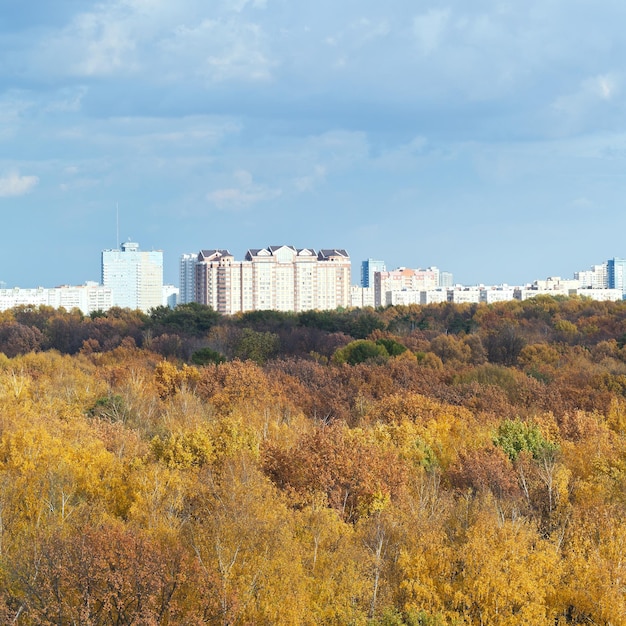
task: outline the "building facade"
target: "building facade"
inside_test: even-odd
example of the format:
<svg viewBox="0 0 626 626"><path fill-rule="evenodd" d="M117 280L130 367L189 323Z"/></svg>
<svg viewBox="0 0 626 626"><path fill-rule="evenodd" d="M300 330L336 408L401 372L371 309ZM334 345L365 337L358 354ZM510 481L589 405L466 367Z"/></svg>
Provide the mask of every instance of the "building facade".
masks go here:
<svg viewBox="0 0 626 626"><path fill-rule="evenodd" d="M391 271L375 272L374 277L375 306L386 306L392 304L390 293L400 291L424 291L436 289L439 285L439 270L435 267L426 269L418 269L400 268Z"/></svg>
<svg viewBox="0 0 626 626"><path fill-rule="evenodd" d="M297 249L291 246L272 246L265 248L248 250L243 261L237 261L228 250L211 249L199 251L195 267L196 302L210 306L220 313L229 314L256 310L301 311L317 309L322 310L351 306L350 285L351 265L348 253L340 249L323 249L318 252L312 249Z"/></svg>
<svg viewBox="0 0 626 626"><path fill-rule="evenodd" d="M353 285L351 288L351 307L358 308L373 307L375 306L374 291L374 287L364 287Z"/></svg>
<svg viewBox="0 0 626 626"><path fill-rule="evenodd" d="M195 302L196 298L195 287L195 265L198 260L198 254L190 253L181 254L179 266L179 286L178 303L185 304Z"/></svg>
<svg viewBox="0 0 626 626"><path fill-rule="evenodd" d="M592 265L590 270L581 271L574 274L574 278L580 282L581 289L604 289L608 288L608 261L602 264Z"/></svg>
<svg viewBox="0 0 626 626"><path fill-rule="evenodd" d="M385 262L381 260L377 260L369 258L361 263L361 287L366 288L374 288L374 277L376 272L386 272L386 267Z"/></svg>
<svg viewBox="0 0 626 626"><path fill-rule="evenodd" d="M146 313L151 309L162 305L163 297L163 251L141 251L138 244L134 242L125 242L117 249L106 250L102 251L102 284L111 289L113 297L113 306L118 306L122 308L138 309Z"/></svg>
<svg viewBox="0 0 626 626"><path fill-rule="evenodd" d="M616 257L607 261L607 285L609 289L616 289L621 290L622 294L626 294L626 259L618 258Z"/></svg>
<svg viewBox="0 0 626 626"><path fill-rule="evenodd" d="M63 286L52 288L42 288L26 289L22 288L0 289L0 310L2 311L22 305L31 306L49 306L55 308L62 307L67 310L78 309L86 315L96 311L105 311L112 307L112 290L94 282L89 282L84 285L78 286Z"/></svg>

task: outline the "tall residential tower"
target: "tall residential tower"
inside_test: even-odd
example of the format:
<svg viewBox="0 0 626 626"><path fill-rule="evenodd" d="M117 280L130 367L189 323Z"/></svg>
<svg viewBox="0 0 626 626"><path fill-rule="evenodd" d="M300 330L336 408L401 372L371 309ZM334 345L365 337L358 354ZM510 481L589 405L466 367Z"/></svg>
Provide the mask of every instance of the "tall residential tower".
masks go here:
<svg viewBox="0 0 626 626"><path fill-rule="evenodd" d="M362 262L361 267L361 287L366 288L373 288L375 284L374 276L376 272L386 272L386 267L385 262L381 260L375 260L370 258Z"/></svg>
<svg viewBox="0 0 626 626"><path fill-rule="evenodd" d="M138 244L134 242L124 242L119 249L102 250L102 284L112 290L113 305L123 308L138 309L146 313L151 309L162 305L163 299L163 251L141 251Z"/></svg>
<svg viewBox="0 0 626 626"><path fill-rule="evenodd" d="M179 289L178 304L185 304L195 302L195 266L198 260L198 254L189 253L181 254L179 269Z"/></svg>
<svg viewBox="0 0 626 626"><path fill-rule="evenodd" d="M344 249L323 249L318 252L312 249L297 249L291 246L271 246L263 249L248 249L244 261L236 261L228 250L213 249L200 251L196 264L196 301L210 306L220 313L231 314L242 311L265 310L292 311L296 312L316 309L323 310L350 306L350 257Z"/></svg>
<svg viewBox="0 0 626 626"><path fill-rule="evenodd" d="M609 289L619 289L626 297L626 259L618 258L616 257L607 261L607 280Z"/></svg>

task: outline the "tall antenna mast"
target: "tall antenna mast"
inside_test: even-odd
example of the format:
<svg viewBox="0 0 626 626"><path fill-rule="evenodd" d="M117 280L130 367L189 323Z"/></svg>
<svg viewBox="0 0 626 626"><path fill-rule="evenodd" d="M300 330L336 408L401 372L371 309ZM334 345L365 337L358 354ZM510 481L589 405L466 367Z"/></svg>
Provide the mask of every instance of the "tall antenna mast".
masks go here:
<svg viewBox="0 0 626 626"><path fill-rule="evenodd" d="M115 249L119 248L120 244L119 237L119 204L120 203L116 202L116 242Z"/></svg>

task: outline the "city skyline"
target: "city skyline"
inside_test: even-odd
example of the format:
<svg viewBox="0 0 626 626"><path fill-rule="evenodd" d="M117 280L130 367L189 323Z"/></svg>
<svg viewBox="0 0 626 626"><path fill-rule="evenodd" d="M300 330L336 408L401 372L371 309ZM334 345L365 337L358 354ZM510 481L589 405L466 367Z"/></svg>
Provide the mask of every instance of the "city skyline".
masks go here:
<svg viewBox="0 0 626 626"><path fill-rule="evenodd" d="M622 286L622 272L626 272L626 259L618 256L611 256L598 263L598 259L584 267L576 269L569 268L562 274L545 272L521 282L505 280L498 283L480 280L467 284L456 279L457 274L448 267L438 268L433 265L419 265L411 266L405 262L393 267L382 259L375 260L370 256L362 260L354 258L346 248L334 248L341 249L349 257L351 265L351 285L356 286L363 286L365 265L373 264L371 271L378 271L382 268L388 272L395 272L399 270L417 271L421 272L433 269L447 276L447 281L454 277L453 282L448 286L490 286L524 286L556 276L566 279L577 279L579 274L584 283L590 281L589 276L603 267L603 282L616 283L614 268L619 267L620 277L617 281ZM162 248L142 248L142 255L158 255L162 277L162 284L177 287L185 287L186 282L193 282L194 267L198 258L207 247L202 247L196 252L181 252L176 258L172 258L166 263L167 256ZM104 248L97 253L98 279L92 276L78 282L63 280L53 284L47 284L37 279L26 284L10 284L0 279L0 289L20 288L25 289L50 288L72 286L76 287L88 284L105 284L104 278L103 261L104 255L122 252L127 249L134 250L139 248L140 243L133 242L130 237L114 248ZM232 254L228 247L216 249L235 257L243 258L251 251L257 248L248 246L242 254ZM267 248L298 248L290 243L281 243ZM316 253L332 248L322 247L308 248ZM179 299L179 303L191 302L190 298ZM188 267L182 268L184 258ZM168 280L165 276L171 276L173 280ZM165 268L170 265L167 275ZM626 281L623 288L626 294ZM188 294L194 293L192 287Z"/></svg>
<svg viewBox="0 0 626 626"><path fill-rule="evenodd" d="M587 269L573 272L573 278L553 276L523 284L484 284L465 285L453 281L452 273L435 267L386 269L385 261L369 258L361 263L360 286L354 283L350 255L345 249L296 248L290 245L249 248L243 260L239 262L227 249L201 249L198 254L184 253L179 258L179 286L163 283L163 251L141 251L138 242L127 241L116 248L101 251L101 284L91 281L78 285L65 284L52 287L6 288L0 282L0 311L22 306L50 306L54 308L79 309L85 315L115 307L138 309L148 314L154 308L194 302L212 307L217 313L228 314L255 310L302 311L440 303L493 303L511 300L523 300L541 295L557 297L582 296L593 300L626 300L626 259L615 257Z"/></svg>
<svg viewBox="0 0 626 626"><path fill-rule="evenodd" d="M91 251L117 247L116 207L119 203L119 235L166 253L165 281L177 282L179 254L207 246L226 247L239 256L253 242L346 247L353 259L382 258L390 266L449 268L460 283L523 283L542 275L560 275L620 252L626 216L622 210L626 153L625 73L619 62L626 52L626 40L621 31L626 5L613 0L596 5L580 1L505 3L488 0L479 3L394 0L384 4L368 0L298 6L273 0L180 0L42 1L5 0L0 21L0 217L4 237L0 252L0 280L9 285L80 283L98 277L98 257Z"/></svg>

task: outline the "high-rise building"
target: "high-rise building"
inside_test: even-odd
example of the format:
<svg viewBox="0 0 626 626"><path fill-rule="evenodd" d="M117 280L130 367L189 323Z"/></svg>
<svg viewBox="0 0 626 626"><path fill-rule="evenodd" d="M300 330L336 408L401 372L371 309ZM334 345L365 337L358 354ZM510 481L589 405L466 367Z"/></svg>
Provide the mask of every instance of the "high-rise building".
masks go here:
<svg viewBox="0 0 626 626"><path fill-rule="evenodd" d="M324 249L317 252L312 249L297 249L291 246L271 246L263 249L249 249L243 261L237 261L228 250L213 249L199 251L195 268L196 301L210 306L220 313L231 314L242 311L262 310L301 311L316 309L322 310L350 306L350 257L344 249Z"/></svg>
<svg viewBox="0 0 626 626"><path fill-rule="evenodd" d="M440 271L439 274L438 286L442 288L452 288L454 283L453 282L453 273L446 271Z"/></svg>
<svg viewBox="0 0 626 626"><path fill-rule="evenodd" d="M125 242L117 249L106 250L102 251L102 284L112 290L113 306L118 306L124 308L137 309L147 312L151 309L162 305L163 291L163 251L141 251L138 244L134 242Z"/></svg>
<svg viewBox="0 0 626 626"><path fill-rule="evenodd" d="M385 262L381 260L375 260L370 258L362 262L361 267L361 287L368 288L374 288L374 276L376 272L386 272L386 267Z"/></svg>
<svg viewBox="0 0 626 626"><path fill-rule="evenodd" d="M189 253L181 254L180 261L179 286L178 303L185 304L195 302L195 265L198 260L198 254Z"/></svg>
<svg viewBox="0 0 626 626"><path fill-rule="evenodd" d="M582 271L574 273L574 279L579 280L581 288L592 289L606 289L608 284L608 262L596 265L592 265L590 270Z"/></svg>
<svg viewBox="0 0 626 626"><path fill-rule="evenodd" d="M168 307L174 309L179 303L179 288L174 285L170 284L164 284L162 292L162 306Z"/></svg>
<svg viewBox="0 0 626 626"><path fill-rule="evenodd" d="M623 294L626 294L626 259L618 258L616 257L607 261L607 276L608 288L621 290Z"/></svg>
<svg viewBox="0 0 626 626"><path fill-rule="evenodd" d="M392 303L387 296L389 292L402 290L415 291L430 290L439 287L439 281L440 273L437 268L419 269L399 268L392 271L376 272L374 278L375 306L386 306Z"/></svg>

